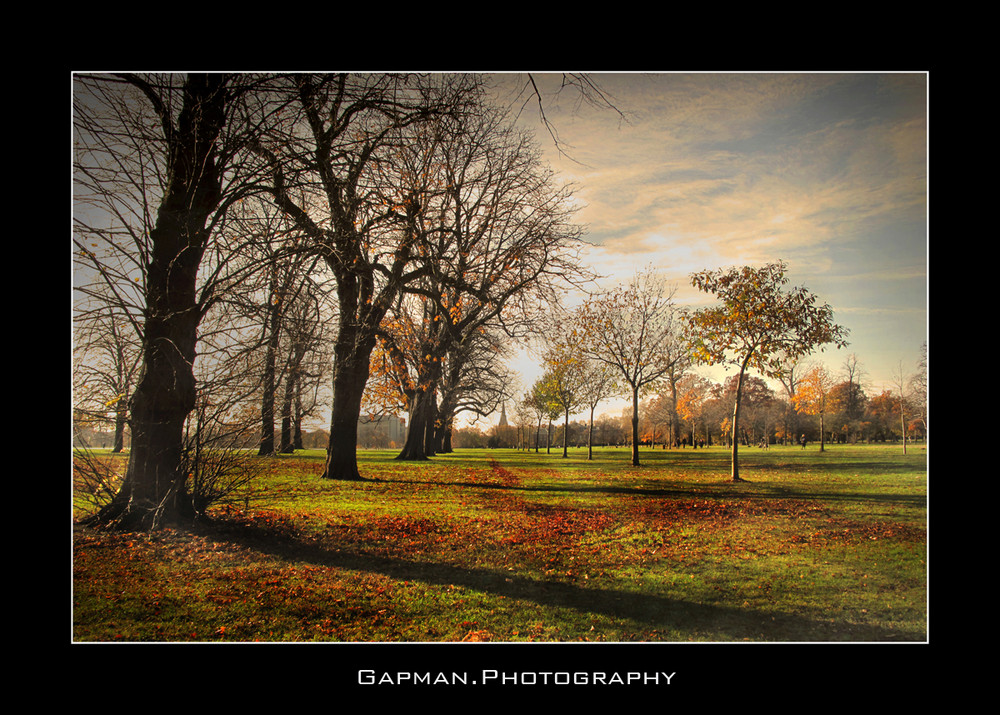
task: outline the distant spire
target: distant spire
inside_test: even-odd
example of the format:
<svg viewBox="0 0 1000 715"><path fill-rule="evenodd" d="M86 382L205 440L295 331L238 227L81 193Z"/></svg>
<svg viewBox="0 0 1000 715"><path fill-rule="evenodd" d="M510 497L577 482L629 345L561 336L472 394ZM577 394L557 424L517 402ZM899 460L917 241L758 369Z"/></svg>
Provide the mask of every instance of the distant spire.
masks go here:
<svg viewBox="0 0 1000 715"><path fill-rule="evenodd" d="M501 414L499 422L499 427L507 427L508 425L505 409L505 401L502 404Z"/></svg>

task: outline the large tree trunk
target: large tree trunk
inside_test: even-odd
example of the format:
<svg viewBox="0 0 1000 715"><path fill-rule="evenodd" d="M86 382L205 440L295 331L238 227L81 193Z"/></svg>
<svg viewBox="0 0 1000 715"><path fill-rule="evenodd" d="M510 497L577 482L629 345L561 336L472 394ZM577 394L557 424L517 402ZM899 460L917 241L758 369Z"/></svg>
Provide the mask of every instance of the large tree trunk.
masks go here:
<svg viewBox="0 0 1000 715"><path fill-rule="evenodd" d="M357 331L341 328L335 348L335 361L333 385L333 403L326 465L322 477L331 479L350 480L362 480L357 463L358 423L364 391L369 375L369 358L374 345L374 339L355 340Z"/></svg>
<svg viewBox="0 0 1000 715"><path fill-rule="evenodd" d="M442 434L439 452L442 454L450 454L454 452L454 448L452 443L453 427L453 420L450 419L442 425Z"/></svg>
<svg viewBox="0 0 1000 715"><path fill-rule="evenodd" d="M434 392L430 390L417 390L413 397L413 407L410 413L410 417L405 444L396 459L401 460L424 460L428 458L427 443L427 431L433 429L434 399Z"/></svg>
<svg viewBox="0 0 1000 715"><path fill-rule="evenodd" d="M128 465L121 489L111 503L97 514L94 521L123 529L150 528L194 516L191 501L186 492L183 447L183 424L195 404L196 393L193 369L200 314L196 288L198 270L209 233L206 226L221 197L220 172L214 161L215 145L225 119L225 75L192 75L185 86L184 103L176 126L168 133L169 181L150 237L151 253L146 275L146 298L142 372L130 404L132 442Z"/></svg>
<svg viewBox="0 0 1000 715"><path fill-rule="evenodd" d="M430 365L423 368L418 376L418 387L413 395L406 441L397 459L402 460L424 460L434 454L433 440L438 413L437 404L437 387L441 378L440 362L432 361Z"/></svg>
<svg viewBox="0 0 1000 715"><path fill-rule="evenodd" d="M145 327L142 374L131 401L131 425L132 441L127 471L120 491L113 501L97 518L101 522L117 521L123 529L152 528L161 523L191 517L190 504L185 502L183 459L183 430L185 419L194 406L196 394L193 367L199 313L195 305L195 277L200 250L193 246L177 252L175 261L154 260L149 269L148 311Z"/></svg>
<svg viewBox="0 0 1000 715"><path fill-rule="evenodd" d="M439 403L438 408L438 412L433 431L433 454L446 454L453 453L452 436L454 420L454 416L449 409L443 409Z"/></svg>

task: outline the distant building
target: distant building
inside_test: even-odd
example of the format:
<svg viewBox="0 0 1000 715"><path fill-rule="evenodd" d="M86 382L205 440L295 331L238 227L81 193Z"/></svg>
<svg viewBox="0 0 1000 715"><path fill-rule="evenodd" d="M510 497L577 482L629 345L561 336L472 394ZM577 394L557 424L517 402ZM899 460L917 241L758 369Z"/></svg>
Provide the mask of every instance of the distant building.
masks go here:
<svg viewBox="0 0 1000 715"><path fill-rule="evenodd" d="M358 446L370 448L393 448L400 447L405 443L406 435L406 423L405 418L394 415L363 415L359 418L358 427Z"/></svg>
<svg viewBox="0 0 1000 715"><path fill-rule="evenodd" d="M494 447L511 447L515 445L517 440L517 430L508 423L505 406L505 401L501 405L501 413L498 424L493 430L492 436L489 441L489 446Z"/></svg>

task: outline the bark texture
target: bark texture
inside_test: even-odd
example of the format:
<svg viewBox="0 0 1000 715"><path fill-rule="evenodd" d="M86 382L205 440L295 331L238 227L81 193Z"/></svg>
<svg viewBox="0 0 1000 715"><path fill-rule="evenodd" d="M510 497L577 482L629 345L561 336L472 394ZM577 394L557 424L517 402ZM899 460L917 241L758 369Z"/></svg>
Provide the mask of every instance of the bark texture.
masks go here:
<svg viewBox="0 0 1000 715"><path fill-rule="evenodd" d="M132 443L126 474L121 489L111 503L97 515L95 521L125 529L148 528L193 516L193 507L185 486L183 431L186 418L195 405L194 363L200 312L197 299L197 274L208 237L207 221L221 199L221 173L215 158L216 144L226 118L225 75L192 75L185 86L183 107L174 126L165 107L160 107L167 143L169 173L166 188L150 238L151 252L146 273L146 296L142 371L130 404ZM157 99L150 88L143 88L155 103Z"/></svg>

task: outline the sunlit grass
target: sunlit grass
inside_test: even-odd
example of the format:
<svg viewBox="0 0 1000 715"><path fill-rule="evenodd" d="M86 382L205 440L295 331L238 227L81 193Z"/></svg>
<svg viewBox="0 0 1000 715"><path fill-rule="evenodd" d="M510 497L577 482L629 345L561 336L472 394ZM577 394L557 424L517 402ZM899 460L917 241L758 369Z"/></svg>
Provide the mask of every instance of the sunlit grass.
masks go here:
<svg viewBox="0 0 1000 715"><path fill-rule="evenodd" d="M920 641L926 637L926 452L914 447L837 445L824 450L776 447L741 451L743 483L730 483L728 450L643 450L641 467L631 467L627 449L598 449L589 461L585 449L559 451L465 450L416 463L395 461L396 452L359 451L360 483L322 480L323 451L271 458L271 468L244 509L231 506L214 513L215 524L192 532L114 536L80 531L75 539L74 636L77 640L604 641Z"/></svg>

